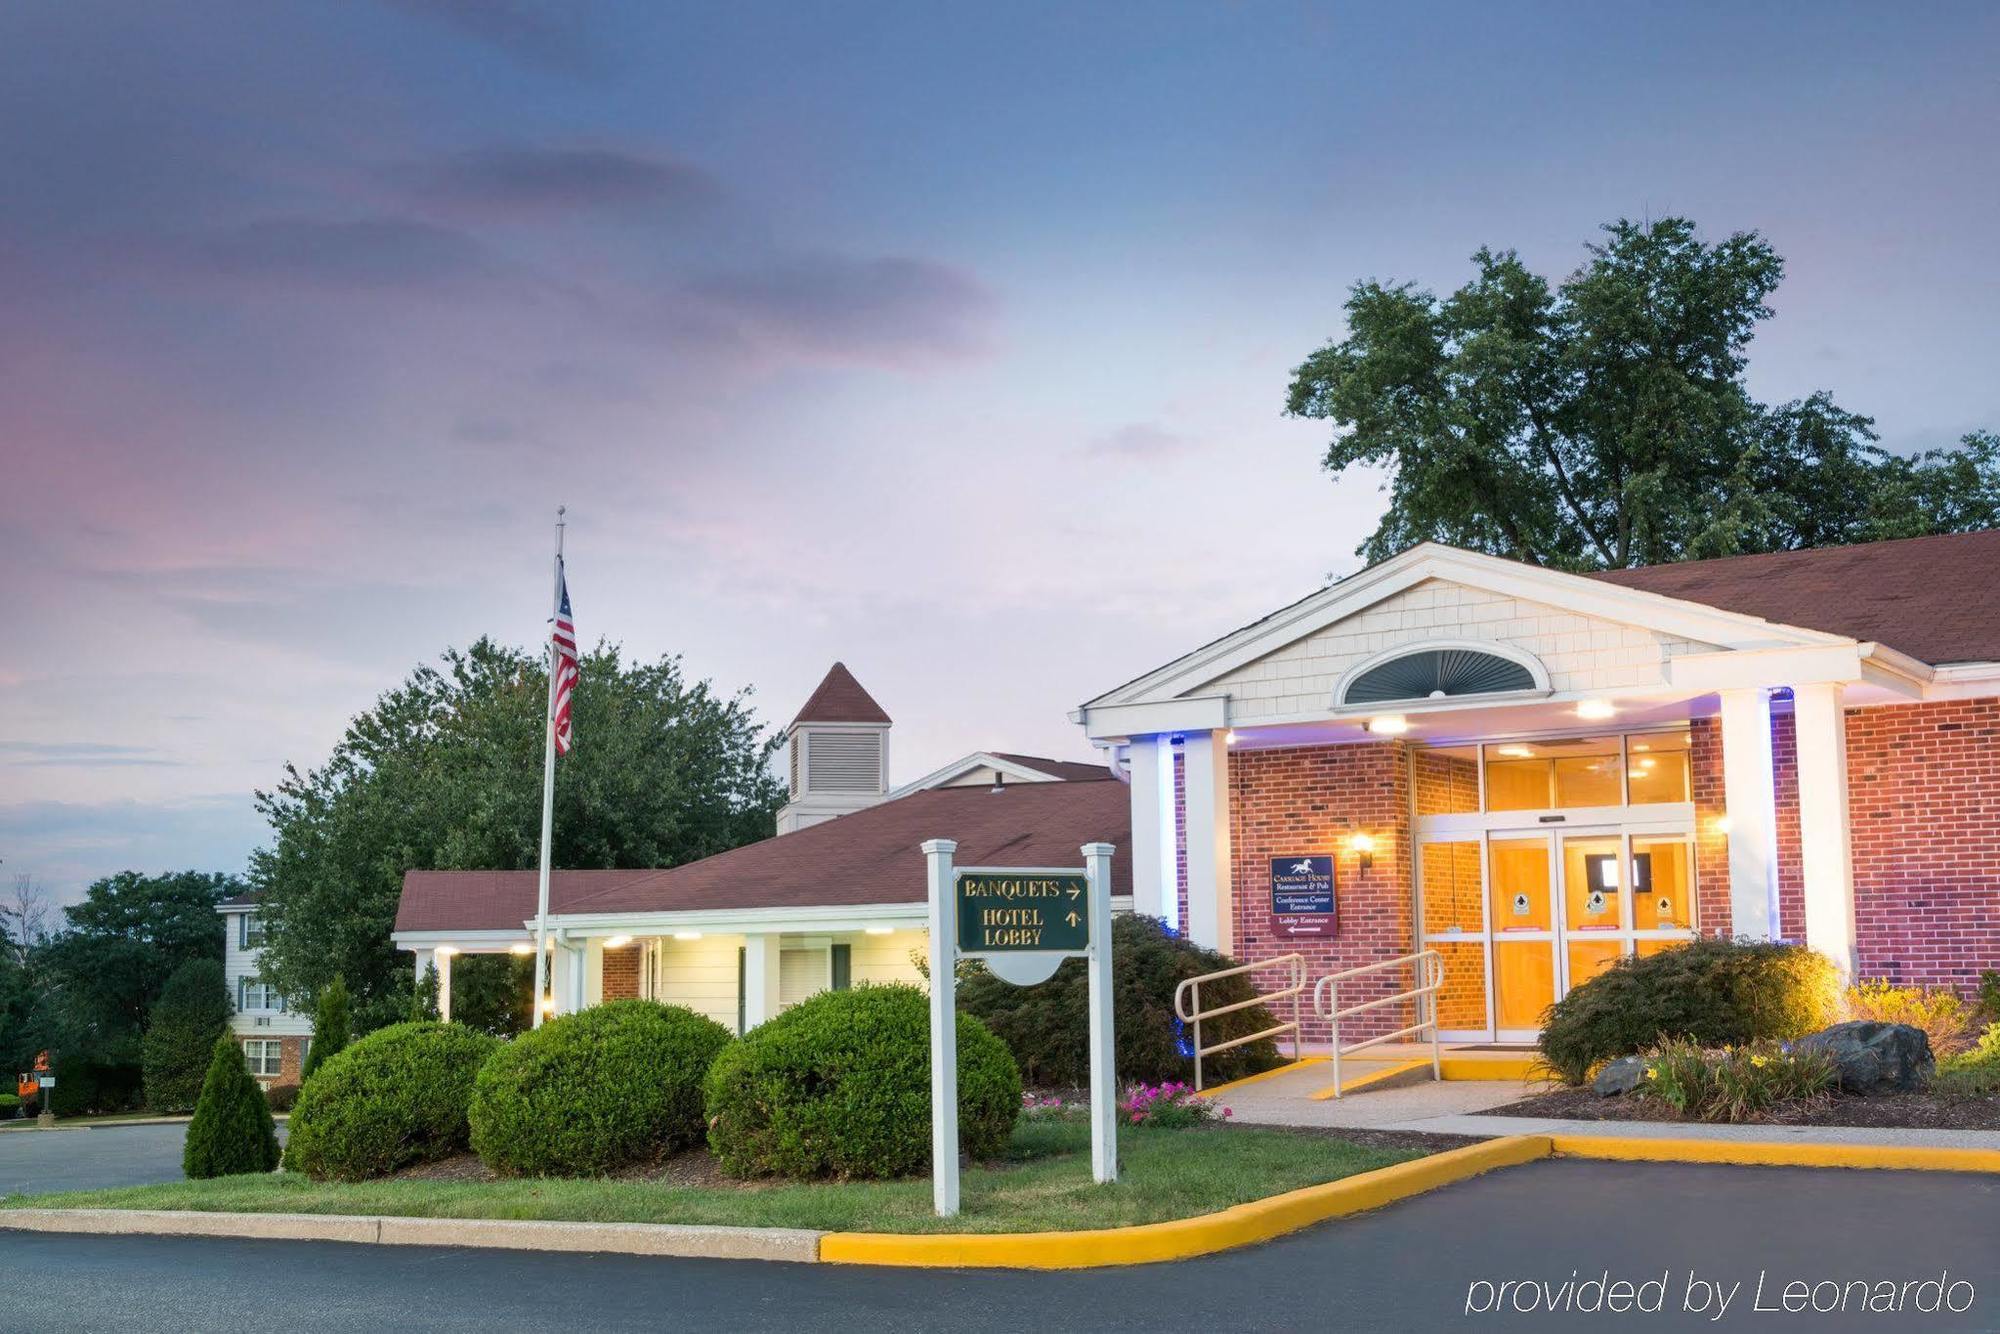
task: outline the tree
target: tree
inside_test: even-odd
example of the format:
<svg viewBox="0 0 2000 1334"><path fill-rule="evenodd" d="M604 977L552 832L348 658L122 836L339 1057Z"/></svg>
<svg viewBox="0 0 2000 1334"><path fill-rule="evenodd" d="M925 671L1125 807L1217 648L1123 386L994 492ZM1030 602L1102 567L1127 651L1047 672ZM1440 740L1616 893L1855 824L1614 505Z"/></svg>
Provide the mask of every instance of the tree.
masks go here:
<svg viewBox="0 0 2000 1334"><path fill-rule="evenodd" d="M49 1009L47 1043L86 1050L92 1059L106 1063L136 1063L146 1018L169 979L184 963L198 959L221 961L224 931L214 908L223 898L245 891L245 884L231 875L190 871L152 876L126 871L91 884L83 901L65 910L65 926L33 950L32 961Z"/></svg>
<svg viewBox="0 0 2000 1334"><path fill-rule="evenodd" d="M288 766L283 783L257 796L274 838L251 862L266 931L264 972L286 995L314 994L339 972L354 995L357 1027L408 1000L411 971L389 940L405 871L412 869L529 869L537 864L547 675L540 658L484 640L445 655L441 668L421 667L352 722L326 764L305 773ZM782 791L768 764L778 740L766 737L744 694L719 698L707 683L686 683L678 659L626 665L615 648L601 645L583 659L574 704L576 747L557 764L553 863L570 868L638 868L676 865L767 836Z"/></svg>
<svg viewBox="0 0 2000 1334"><path fill-rule="evenodd" d="M451 961L451 1009L453 1021L498 1037L512 1037L530 1029L532 1017L534 958L505 954L460 954Z"/></svg>
<svg viewBox="0 0 2000 1334"><path fill-rule="evenodd" d="M1744 385L1745 351L1784 273L1781 257L1754 232L1705 245L1688 219L1612 223L1586 264L1553 288L1509 251L1478 250L1473 280L1443 300L1413 285L1356 284L1346 304L1348 335L1319 349L1294 371L1286 402L1287 415L1333 421L1337 430L1323 461L1330 473L1369 464L1390 470L1388 513L1359 550L1372 562L1428 539L1563 569L1606 568L1991 527L2000 522L2000 437L1974 432L1957 448L1898 458L1879 448L1872 420L1841 408L1824 392L1773 408L1754 401Z"/></svg>
<svg viewBox="0 0 2000 1334"><path fill-rule="evenodd" d="M347 1046L351 1035L350 999L342 975L336 974L318 996L313 1019L313 1036L299 1078L301 1085L331 1057Z"/></svg>
<svg viewBox="0 0 2000 1334"><path fill-rule="evenodd" d="M407 1022L436 1022L441 1019L440 994L440 977L435 963L427 963L423 974L412 995L407 1018Z"/></svg>
<svg viewBox="0 0 2000 1334"><path fill-rule="evenodd" d="M193 1116L189 1123L184 1144L183 1171L191 1179L206 1179L220 1176L271 1172L278 1166L280 1155L273 1119L263 1092L249 1074L242 1051L226 1032L214 1044Z"/></svg>
<svg viewBox="0 0 2000 1334"><path fill-rule="evenodd" d="M193 1107L201 1091L205 1069L217 1038L225 1035L232 1007L221 962L198 958L185 963L170 977L152 1011L143 1042L143 1081L146 1106L158 1112L181 1112Z"/></svg>

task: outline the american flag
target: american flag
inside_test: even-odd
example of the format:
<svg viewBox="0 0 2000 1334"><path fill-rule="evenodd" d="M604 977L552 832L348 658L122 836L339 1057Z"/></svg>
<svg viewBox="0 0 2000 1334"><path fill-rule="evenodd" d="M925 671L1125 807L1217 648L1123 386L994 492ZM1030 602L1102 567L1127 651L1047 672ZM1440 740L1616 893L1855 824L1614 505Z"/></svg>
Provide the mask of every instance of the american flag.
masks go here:
<svg viewBox="0 0 2000 1334"><path fill-rule="evenodd" d="M572 746L572 694L578 675L578 648L564 569L558 556L557 575L557 609L553 624L552 637L555 677L553 705L553 732L557 754L567 754Z"/></svg>

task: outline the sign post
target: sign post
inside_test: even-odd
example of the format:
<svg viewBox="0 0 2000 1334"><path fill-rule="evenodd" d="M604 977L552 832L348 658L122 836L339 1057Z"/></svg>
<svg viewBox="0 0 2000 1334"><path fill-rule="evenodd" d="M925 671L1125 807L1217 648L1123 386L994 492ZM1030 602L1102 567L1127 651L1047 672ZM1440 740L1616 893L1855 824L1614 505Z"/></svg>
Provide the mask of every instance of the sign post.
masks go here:
<svg viewBox="0 0 2000 1334"><path fill-rule="evenodd" d="M934 1208L939 1217L955 1217L960 1206L957 1104L955 970L960 958L979 958L996 977L1015 985L1034 985L1049 979L1066 958L1087 959L1093 1177L1102 1184L1117 1180L1115 1037L1110 919L1110 861L1115 847L1107 842L1083 845L1083 868L959 868L954 865L955 841L939 839L922 843L928 874Z"/></svg>

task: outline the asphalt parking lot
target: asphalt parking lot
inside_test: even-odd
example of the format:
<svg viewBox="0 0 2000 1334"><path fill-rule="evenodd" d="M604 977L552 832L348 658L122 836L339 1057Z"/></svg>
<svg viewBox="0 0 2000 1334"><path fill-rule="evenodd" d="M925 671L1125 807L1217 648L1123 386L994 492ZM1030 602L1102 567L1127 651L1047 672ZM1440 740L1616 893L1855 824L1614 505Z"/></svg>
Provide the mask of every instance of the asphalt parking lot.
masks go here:
<svg viewBox="0 0 2000 1334"><path fill-rule="evenodd" d="M2000 1179L1932 1173L1551 1161L1490 1174L1364 1216L1330 1223L1260 1247L1177 1264L1060 1274L906 1270L302 1243L11 1234L0 1240L0 1291L36 1294L37 1329L149 1330L251 1327L278 1318L295 1330L350 1330L361 1323L444 1330L543 1327L556 1320L595 1329L814 1330L1302 1330L1577 1329L2000 1330ZM1848 1294L1849 1310L1786 1312L1782 1293L1794 1282L1827 1298L1829 1280ZM1601 1275L1633 1285L1639 1309L1587 1309ZM1855 1283L1864 1295L1895 1291L1901 1310L1854 1310ZM1517 1309L1524 1282L1530 1295L1557 1293L1557 1309ZM1933 1279L1961 1310L1923 1310Z"/></svg>
<svg viewBox="0 0 2000 1334"><path fill-rule="evenodd" d="M63 1190L95 1189L179 1180L186 1125L182 1123L40 1130L22 1128L0 1131L0 1196Z"/></svg>

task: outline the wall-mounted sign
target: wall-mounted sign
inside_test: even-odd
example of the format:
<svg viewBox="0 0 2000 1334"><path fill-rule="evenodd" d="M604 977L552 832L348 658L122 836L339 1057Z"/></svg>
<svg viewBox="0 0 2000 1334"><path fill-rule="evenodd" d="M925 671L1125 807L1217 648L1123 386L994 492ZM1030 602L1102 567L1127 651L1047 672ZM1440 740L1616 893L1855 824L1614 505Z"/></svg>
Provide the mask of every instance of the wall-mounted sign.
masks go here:
<svg viewBox="0 0 2000 1334"><path fill-rule="evenodd" d="M1083 952L1090 943L1088 885L1084 874L1077 872L1034 872L958 871L956 881L959 954L974 957L1003 952Z"/></svg>
<svg viewBox="0 0 2000 1334"><path fill-rule="evenodd" d="M1310 854L1270 858L1271 909L1274 932L1282 937L1331 938L1336 932L1334 858L1330 855Z"/></svg>

